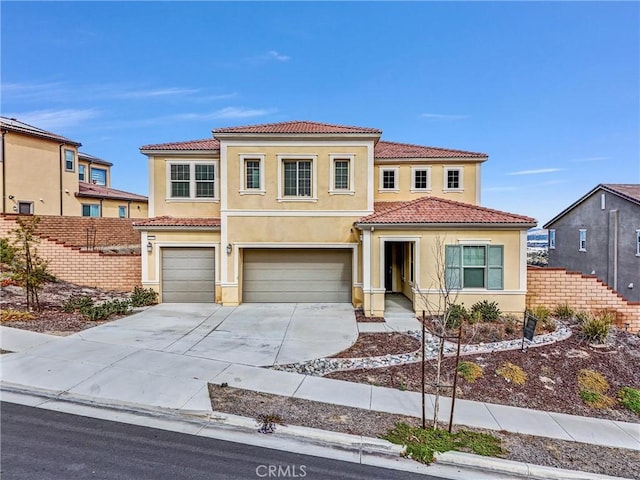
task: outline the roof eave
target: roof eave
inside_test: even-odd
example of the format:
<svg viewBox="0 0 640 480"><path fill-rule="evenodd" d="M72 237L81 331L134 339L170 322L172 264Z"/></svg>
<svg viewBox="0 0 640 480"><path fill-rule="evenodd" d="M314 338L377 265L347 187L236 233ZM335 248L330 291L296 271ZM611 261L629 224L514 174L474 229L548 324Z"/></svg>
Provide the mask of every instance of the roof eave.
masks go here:
<svg viewBox="0 0 640 480"><path fill-rule="evenodd" d="M169 155L182 155L205 156L211 156L211 154L219 154L221 149L217 149L186 149L182 150L178 149L140 149L140 153L148 156Z"/></svg>
<svg viewBox="0 0 640 480"><path fill-rule="evenodd" d="M383 163L390 163L405 162L409 163L417 161L431 161L454 162L461 163L459 162L474 163L482 163L488 160L488 156L470 157L472 156L464 157L418 157L420 156L412 157L382 157L374 156L374 162Z"/></svg>
<svg viewBox="0 0 640 480"><path fill-rule="evenodd" d="M227 133L223 132L219 133L213 131L214 137L220 140L241 140L262 139L281 140L294 138L295 139L328 139L343 138L369 140L378 140L382 133L363 133L359 132L347 133L316 133L312 132L294 133Z"/></svg>
<svg viewBox="0 0 640 480"><path fill-rule="evenodd" d="M30 131L19 129L4 125L1 125L0 129L9 132L17 133L22 135L35 137L40 138L54 142L63 145L68 145L76 147L82 146L82 143L78 142L62 137L56 137L42 133Z"/></svg>
<svg viewBox="0 0 640 480"><path fill-rule="evenodd" d="M117 195L104 195L96 193L84 192L78 192L74 195L77 197L90 198L120 200L136 202L148 203L148 198L144 197L145 198L133 198L122 195L123 196Z"/></svg>
<svg viewBox="0 0 640 480"><path fill-rule="evenodd" d="M138 225L134 224L133 228L137 230L154 231L181 231L188 230L211 231L219 231L221 227L219 226L180 226L174 225L170 226L166 225L165 226L147 225Z"/></svg>
<svg viewBox="0 0 640 480"><path fill-rule="evenodd" d="M385 229L462 229L530 229L538 224L535 222L494 223L489 222L475 223L388 223L366 222L355 222L354 226L363 230L372 228Z"/></svg>

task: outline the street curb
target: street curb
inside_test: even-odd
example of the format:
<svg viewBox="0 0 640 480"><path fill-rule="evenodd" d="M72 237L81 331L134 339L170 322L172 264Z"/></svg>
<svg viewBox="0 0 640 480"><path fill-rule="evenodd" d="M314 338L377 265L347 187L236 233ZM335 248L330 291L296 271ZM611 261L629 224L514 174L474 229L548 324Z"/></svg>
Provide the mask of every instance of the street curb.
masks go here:
<svg viewBox="0 0 640 480"><path fill-rule="evenodd" d="M217 411L209 412L202 410L188 411L123 402L98 401L93 397L37 388L27 388L23 386L0 381L0 392L12 393L29 397L41 398L45 401L54 401L112 411L166 419L186 423L236 429L244 433L257 433L258 422L252 418ZM633 480L625 478L536 465L492 457L487 457L461 452L450 451L442 454L437 453L435 462L429 466L415 462L413 472L428 474L437 474L430 470L431 466L446 466L458 469L496 473L516 478L536 480ZM382 439L299 426L278 425L272 437L309 442L326 448L358 453L361 460L364 454L395 462L403 457L404 447ZM399 465L388 462L379 466L399 470L407 470Z"/></svg>

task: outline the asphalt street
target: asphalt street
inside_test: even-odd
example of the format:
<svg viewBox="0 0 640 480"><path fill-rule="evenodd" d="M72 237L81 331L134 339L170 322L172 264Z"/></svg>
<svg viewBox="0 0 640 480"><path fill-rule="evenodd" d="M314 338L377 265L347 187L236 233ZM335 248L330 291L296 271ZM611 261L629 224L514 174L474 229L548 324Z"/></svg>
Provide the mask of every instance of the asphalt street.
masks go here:
<svg viewBox="0 0 640 480"><path fill-rule="evenodd" d="M0 406L1 435L0 440L0 474L3 480L24 479L68 480L73 479L134 479L138 480L189 479L241 479L282 478L375 480L380 479L407 479L434 480L438 477L386 469L222 441L214 439L102 420L2 402Z"/></svg>

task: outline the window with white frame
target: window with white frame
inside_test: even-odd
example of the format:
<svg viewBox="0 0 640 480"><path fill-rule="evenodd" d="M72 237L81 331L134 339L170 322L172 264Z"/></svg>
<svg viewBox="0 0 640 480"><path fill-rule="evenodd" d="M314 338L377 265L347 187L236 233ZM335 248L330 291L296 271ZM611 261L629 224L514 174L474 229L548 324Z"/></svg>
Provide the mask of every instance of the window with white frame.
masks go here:
<svg viewBox="0 0 640 480"><path fill-rule="evenodd" d="M444 191L463 191L463 167L444 167Z"/></svg>
<svg viewBox="0 0 640 480"><path fill-rule="evenodd" d="M283 197L312 197L312 160L298 160L288 159L283 162Z"/></svg>
<svg viewBox="0 0 640 480"><path fill-rule="evenodd" d="M391 168L380 168L379 189L381 191L398 191L398 169L396 166Z"/></svg>
<svg viewBox="0 0 640 480"><path fill-rule="evenodd" d="M425 192L431 190L431 171L430 167L412 167L412 175L411 192Z"/></svg>
<svg viewBox="0 0 640 480"><path fill-rule="evenodd" d="M82 216L87 217L100 217L101 215L100 209L100 205L98 204L83 204L82 207Z"/></svg>
<svg viewBox="0 0 640 480"><path fill-rule="evenodd" d="M173 199L211 200L216 198L217 182L216 165L214 162L172 162L168 164L168 198Z"/></svg>
<svg viewBox="0 0 640 480"><path fill-rule="evenodd" d="M119 218L126 218L127 216L127 207L125 206L119 206L118 208Z"/></svg>
<svg viewBox="0 0 640 480"><path fill-rule="evenodd" d="M78 168L79 181L84 182L86 182L86 166L84 165L79 165Z"/></svg>
<svg viewBox="0 0 640 480"><path fill-rule="evenodd" d="M240 192L244 194L264 194L264 155L240 155L240 179L241 183L240 188Z"/></svg>
<svg viewBox="0 0 640 480"><path fill-rule="evenodd" d="M548 233L548 248L551 249L555 249L556 247L556 230L554 229L550 229Z"/></svg>
<svg viewBox="0 0 640 480"><path fill-rule="evenodd" d="M65 149L64 152L64 158L65 170L71 172L75 171L75 152L72 150Z"/></svg>
<svg viewBox="0 0 640 480"><path fill-rule="evenodd" d="M18 213L21 215L29 215L34 213L33 210L33 202L29 202L19 201L18 204Z"/></svg>
<svg viewBox="0 0 640 480"><path fill-rule="evenodd" d="M445 280L447 288L454 290L468 288L479 289L500 290L504 288L503 282L504 272L504 250L502 245L445 245Z"/></svg>
<svg viewBox="0 0 640 480"><path fill-rule="evenodd" d="M636 231L636 256L640 256L640 229L639 229L637 230Z"/></svg>
<svg viewBox="0 0 640 480"><path fill-rule="evenodd" d="M106 186L107 180L107 172L105 169L97 168L91 168L91 181L94 185L95 184L103 186Z"/></svg>
<svg viewBox="0 0 640 480"><path fill-rule="evenodd" d="M354 159L353 155L330 155L330 187L329 192L332 194L354 194L353 181L353 163Z"/></svg>
<svg viewBox="0 0 640 480"><path fill-rule="evenodd" d="M579 251L586 251L587 243L587 230L585 229L580 229L579 232Z"/></svg>

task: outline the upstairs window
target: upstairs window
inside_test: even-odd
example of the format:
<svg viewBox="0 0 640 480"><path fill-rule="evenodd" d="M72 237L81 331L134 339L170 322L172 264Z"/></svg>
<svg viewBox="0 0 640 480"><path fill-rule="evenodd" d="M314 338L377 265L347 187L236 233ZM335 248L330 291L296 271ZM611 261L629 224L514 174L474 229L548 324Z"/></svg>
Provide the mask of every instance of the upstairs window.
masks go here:
<svg viewBox="0 0 640 480"><path fill-rule="evenodd" d="M309 160L288 160L284 162L284 196L295 197L312 197L312 162Z"/></svg>
<svg viewBox="0 0 640 480"><path fill-rule="evenodd" d="M445 278L446 288L454 290L468 288L497 290L503 290L503 269L504 257L502 245L447 245L445 251Z"/></svg>
<svg viewBox="0 0 640 480"><path fill-rule="evenodd" d="M380 191L398 191L398 167L392 168L380 168L380 178L379 180L380 184Z"/></svg>
<svg viewBox="0 0 640 480"><path fill-rule="evenodd" d="M98 204L83 204L82 207L82 216L87 217L100 217L100 205Z"/></svg>
<svg viewBox="0 0 640 480"><path fill-rule="evenodd" d="M548 243L548 248L551 249L555 249L556 247L556 231L555 229L551 229L549 230Z"/></svg>
<svg viewBox="0 0 640 480"><path fill-rule="evenodd" d="M86 182L86 166L84 165L79 165L78 168L79 177L79 181L84 182Z"/></svg>
<svg viewBox="0 0 640 480"><path fill-rule="evenodd" d="M425 192L431 190L431 173L429 167L412 167L412 177L411 192Z"/></svg>
<svg viewBox="0 0 640 480"><path fill-rule="evenodd" d="M118 208L119 218L126 218L127 216L127 207L125 206L119 206Z"/></svg>
<svg viewBox="0 0 640 480"><path fill-rule="evenodd" d="M334 163L334 190L349 190L349 160L337 159Z"/></svg>
<svg viewBox="0 0 640 480"><path fill-rule="evenodd" d="M64 157L65 171L67 171L71 172L75 171L75 152L72 150L65 149L64 152Z"/></svg>
<svg viewBox="0 0 640 480"><path fill-rule="evenodd" d="M240 194L264 194L264 155L249 154L251 155L240 155Z"/></svg>
<svg viewBox="0 0 640 480"><path fill-rule="evenodd" d="M260 160L249 159L245 161L245 186L246 190L261 189Z"/></svg>
<svg viewBox="0 0 640 480"><path fill-rule="evenodd" d="M444 170L444 191L459 191L463 190L463 179L462 174L463 170L462 167L446 167Z"/></svg>
<svg viewBox="0 0 640 480"><path fill-rule="evenodd" d="M92 183L97 185L106 186L107 172L105 169L93 168L91 168L91 179Z"/></svg>
<svg viewBox="0 0 640 480"><path fill-rule="evenodd" d="M586 251L587 243L587 230L585 229L580 229L579 232L579 251Z"/></svg>
<svg viewBox="0 0 640 480"><path fill-rule="evenodd" d="M168 197L171 199L195 199L202 200L216 198L216 163L194 162L190 163L169 163L169 178Z"/></svg>

